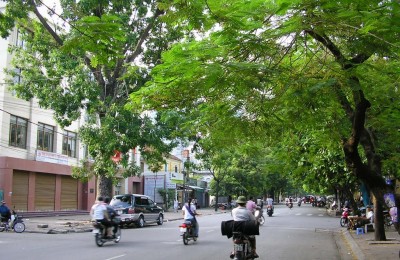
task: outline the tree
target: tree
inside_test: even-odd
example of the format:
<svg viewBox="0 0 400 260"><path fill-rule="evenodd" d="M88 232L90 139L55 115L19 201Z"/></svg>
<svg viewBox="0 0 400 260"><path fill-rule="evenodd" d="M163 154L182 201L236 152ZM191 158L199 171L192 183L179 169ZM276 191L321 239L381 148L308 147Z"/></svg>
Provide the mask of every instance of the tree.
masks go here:
<svg viewBox="0 0 400 260"><path fill-rule="evenodd" d="M195 26L205 20L204 28L214 27L208 36L196 41L192 40L179 43L163 54L163 62L152 71L153 81L138 93L131 94L133 105L145 99L146 108L163 109L177 109L184 112L193 111L203 111L194 122L193 128L208 128L210 132L223 131L236 144L239 137L246 136L250 140L260 139L265 140L266 146L280 143L276 138L284 131L287 138L299 138L299 134L310 134L303 130L319 128L332 142L340 143L347 169L368 187L376 199L375 204L376 220L375 240L385 240L382 211L383 195L387 190L382 173L383 161L398 155L398 148L393 152L387 149L393 147L381 139L392 140L400 135L391 121L399 122L398 113L392 104L399 101L397 78L392 72L398 71L398 29L400 15L398 1L334 1L292 1L286 0L270 3L255 0L250 2L235 1L225 2L208 0L205 6L194 5L194 1L186 1L184 8L190 9L190 16L184 16L185 12L178 10L180 20ZM383 89L389 89L392 96L381 93ZM387 106L379 112L381 103ZM375 80L370 76L380 74ZM242 133L236 138L232 133ZM386 122L380 125L375 122ZM299 146L289 148L295 150Z"/></svg>
<svg viewBox="0 0 400 260"><path fill-rule="evenodd" d="M82 0L78 1L70 0L60 1L60 9L49 7L39 0L6 0L6 11L0 15L0 31L2 37L7 37L15 25L23 33L24 47L13 47L13 65L21 70L23 82L12 86L20 98L28 100L37 97L40 107L53 110L55 118L62 127L66 127L73 121L79 118L83 109L91 119L81 130L79 134L80 140L87 145L91 156L95 159L94 172L99 178L100 195L111 196L112 180L117 171L117 166L109 159L117 150L125 156L121 162L128 170L128 174L138 174L138 169L127 164L128 151L138 146L142 149L148 146L160 150L160 153L169 151L174 144L164 142L175 127L169 128L168 122L162 120L163 114L156 117L125 111L124 106L129 94L135 91L146 82L149 72L154 65L158 63L161 51L167 48L170 43L182 36L176 26L174 30L159 20L163 13L157 6L157 1ZM85 168L74 170L77 175L89 176ZM150 158L151 153L142 150L143 154ZM14 75L14 70L9 70L10 75Z"/></svg>

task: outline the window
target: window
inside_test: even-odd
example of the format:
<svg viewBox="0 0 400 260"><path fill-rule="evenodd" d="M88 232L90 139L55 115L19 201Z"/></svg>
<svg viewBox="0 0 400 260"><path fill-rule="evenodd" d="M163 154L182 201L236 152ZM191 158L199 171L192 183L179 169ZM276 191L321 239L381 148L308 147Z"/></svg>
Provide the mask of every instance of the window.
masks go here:
<svg viewBox="0 0 400 260"><path fill-rule="evenodd" d="M94 159L89 153L89 148L86 144L83 149L84 149L83 152L84 159L86 159L90 161L94 161Z"/></svg>
<svg viewBox="0 0 400 260"><path fill-rule="evenodd" d="M25 40L23 38L23 32L22 34L20 30L17 31L17 32L15 45L22 48L25 47Z"/></svg>
<svg viewBox="0 0 400 260"><path fill-rule="evenodd" d="M27 132L28 120L26 119L11 115L10 120L10 132L9 145L21 148L26 149Z"/></svg>
<svg viewBox="0 0 400 260"><path fill-rule="evenodd" d="M150 205L149 204L149 200L146 198L142 198L141 201L141 205L146 206Z"/></svg>
<svg viewBox="0 0 400 260"><path fill-rule="evenodd" d="M37 149L40 150L46 151L53 152L54 129L54 127L52 126L40 123L38 125L38 130L37 135L38 133L37 140Z"/></svg>
<svg viewBox="0 0 400 260"><path fill-rule="evenodd" d="M22 83L22 79L21 72L22 70L20 68L16 68L15 67L14 72L13 76L14 74L13 82L14 84L18 84Z"/></svg>
<svg viewBox="0 0 400 260"><path fill-rule="evenodd" d="M76 141L77 137L76 133L68 131L64 131L63 140L63 145L62 154L68 155L70 157L76 158Z"/></svg>

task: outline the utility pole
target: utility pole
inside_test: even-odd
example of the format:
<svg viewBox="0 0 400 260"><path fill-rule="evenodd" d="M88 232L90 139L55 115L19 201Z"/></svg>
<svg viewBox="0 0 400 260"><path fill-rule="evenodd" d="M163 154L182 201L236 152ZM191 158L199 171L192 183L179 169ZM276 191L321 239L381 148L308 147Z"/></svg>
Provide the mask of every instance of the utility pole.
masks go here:
<svg viewBox="0 0 400 260"><path fill-rule="evenodd" d="M186 157L187 171L184 170L183 173L183 193L182 200L183 198L182 207L186 202L186 175L189 175L189 171L190 157L189 150L187 149L185 150L183 150L183 157Z"/></svg>

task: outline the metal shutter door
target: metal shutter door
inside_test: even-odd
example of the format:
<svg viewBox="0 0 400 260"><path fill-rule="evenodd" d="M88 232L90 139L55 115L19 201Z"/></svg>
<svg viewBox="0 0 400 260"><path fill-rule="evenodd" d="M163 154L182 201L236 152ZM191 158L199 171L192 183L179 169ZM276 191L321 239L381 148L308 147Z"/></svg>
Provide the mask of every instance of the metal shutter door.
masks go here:
<svg viewBox="0 0 400 260"><path fill-rule="evenodd" d="M77 209L78 189L78 181L75 179L69 176L62 176L61 181L61 209L64 210L75 210Z"/></svg>
<svg viewBox="0 0 400 260"><path fill-rule="evenodd" d="M15 207L15 210L20 211L27 211L28 207L28 198L29 178L29 174L28 172L18 171L14 171L13 173L13 177L12 198L12 206Z"/></svg>
<svg viewBox="0 0 400 260"><path fill-rule="evenodd" d="M55 180L56 176L55 175L45 174L36 174L36 178L35 199L35 210L54 210L55 208Z"/></svg>

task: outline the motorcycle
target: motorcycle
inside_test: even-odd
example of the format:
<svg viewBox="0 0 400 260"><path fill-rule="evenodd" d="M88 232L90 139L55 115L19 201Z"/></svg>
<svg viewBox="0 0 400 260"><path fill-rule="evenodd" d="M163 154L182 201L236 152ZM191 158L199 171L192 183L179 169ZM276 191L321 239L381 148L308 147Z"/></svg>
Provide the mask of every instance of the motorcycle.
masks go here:
<svg viewBox="0 0 400 260"><path fill-rule="evenodd" d="M263 210L259 207L257 207L255 212L254 214L260 226L261 226L265 223L265 219L263 215Z"/></svg>
<svg viewBox="0 0 400 260"><path fill-rule="evenodd" d="M288 202L287 207L288 205L289 209L292 209L293 205L293 202Z"/></svg>
<svg viewBox="0 0 400 260"><path fill-rule="evenodd" d="M18 215L15 211L16 210L12 210L12 213L10 221L1 221L0 226L0 232L6 231L7 232L11 230L14 230L14 232L19 233L21 233L25 231L25 225L23 222L22 217Z"/></svg>
<svg viewBox="0 0 400 260"><path fill-rule="evenodd" d="M387 228L388 228L393 224L392 219L390 215L388 210L384 210L383 212L384 218L384 227Z"/></svg>
<svg viewBox="0 0 400 260"><path fill-rule="evenodd" d="M299 200L298 203L299 208L300 207L302 202L302 200Z"/></svg>
<svg viewBox="0 0 400 260"><path fill-rule="evenodd" d="M338 209L338 205L337 205L336 201L333 201L333 202L330 207L331 210L337 210Z"/></svg>
<svg viewBox="0 0 400 260"><path fill-rule="evenodd" d="M343 211L340 221L340 225L343 227L348 226L348 222L349 222L348 218L349 214L348 208L344 208Z"/></svg>
<svg viewBox="0 0 400 260"><path fill-rule="evenodd" d="M272 205L267 205L267 214L270 218L273 214L274 209Z"/></svg>
<svg viewBox="0 0 400 260"><path fill-rule="evenodd" d="M248 237L241 232L233 232L234 253L229 257L232 259L236 260L255 259L252 255L252 251L251 244Z"/></svg>
<svg viewBox="0 0 400 260"><path fill-rule="evenodd" d="M111 237L107 236L107 229L110 228L115 228L113 227L108 227L103 224L102 223L97 221L93 221L93 226L94 228L92 232L95 234L95 240L96 244L98 247L102 247L106 242L112 242L117 243L120 241L121 237L121 230L119 225L118 224L117 230L113 236ZM119 220L120 219L114 218L113 222L114 221L118 222Z"/></svg>
<svg viewBox="0 0 400 260"><path fill-rule="evenodd" d="M197 241L197 237L194 235L195 231L195 228L191 221L186 221L179 226L184 245L188 245L188 244L190 240Z"/></svg>

